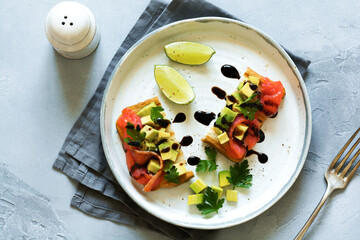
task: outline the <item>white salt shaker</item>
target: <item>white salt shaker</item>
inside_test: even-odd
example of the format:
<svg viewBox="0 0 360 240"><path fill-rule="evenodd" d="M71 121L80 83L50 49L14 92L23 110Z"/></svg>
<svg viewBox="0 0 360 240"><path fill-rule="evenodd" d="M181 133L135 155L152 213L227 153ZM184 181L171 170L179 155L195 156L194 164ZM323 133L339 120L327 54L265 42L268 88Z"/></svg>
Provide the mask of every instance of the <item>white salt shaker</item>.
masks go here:
<svg viewBox="0 0 360 240"><path fill-rule="evenodd" d="M72 59L79 59L89 55L97 48L100 38L100 33L95 21L94 17L90 10L85 6L79 3L71 1L64 1L54 6L47 15L45 26L46 36L56 51L64 57Z"/></svg>

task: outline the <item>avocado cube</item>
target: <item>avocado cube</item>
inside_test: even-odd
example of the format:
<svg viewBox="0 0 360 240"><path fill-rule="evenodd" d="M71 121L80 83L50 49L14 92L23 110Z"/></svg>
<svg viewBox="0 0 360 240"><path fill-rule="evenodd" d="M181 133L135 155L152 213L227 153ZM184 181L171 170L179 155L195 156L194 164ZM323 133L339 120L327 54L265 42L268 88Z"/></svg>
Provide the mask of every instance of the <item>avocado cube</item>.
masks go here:
<svg viewBox="0 0 360 240"><path fill-rule="evenodd" d="M230 184L227 179L227 177L228 177L232 176L230 175L230 171L228 170L222 170L224 171L220 171L218 175L219 177L219 186L221 187L225 187L230 185Z"/></svg>
<svg viewBox="0 0 360 240"><path fill-rule="evenodd" d="M223 144L229 141L229 140L228 136L226 132L223 132L223 133L217 136L218 140L219 140L220 144Z"/></svg>
<svg viewBox="0 0 360 240"><path fill-rule="evenodd" d="M153 127L155 127L155 123L151 120L150 115L146 116L145 116L141 118L141 121L142 125L149 125Z"/></svg>
<svg viewBox="0 0 360 240"><path fill-rule="evenodd" d="M176 150L171 149L170 151L171 153L171 158L168 160L176 161L178 155L178 151Z"/></svg>
<svg viewBox="0 0 360 240"><path fill-rule="evenodd" d="M176 168L179 175L180 176L184 174L185 172L186 174L187 169L186 171L185 163L177 163L173 165L176 167Z"/></svg>
<svg viewBox="0 0 360 240"><path fill-rule="evenodd" d="M156 106L155 102L151 102L151 103L143 108L138 112L137 111L137 115L141 117L141 118L151 114L151 109L152 107L156 107L157 105Z"/></svg>
<svg viewBox="0 0 360 240"><path fill-rule="evenodd" d="M241 80L237 88L238 90L239 92L243 86L245 82L244 78L243 80Z"/></svg>
<svg viewBox="0 0 360 240"><path fill-rule="evenodd" d="M226 193L226 200L228 201L237 202L238 198L238 192L235 190L227 190Z"/></svg>
<svg viewBox="0 0 360 240"><path fill-rule="evenodd" d="M213 185L211 187L214 191L214 192L218 194L218 199L220 199L222 195L223 191L223 189L217 186Z"/></svg>
<svg viewBox="0 0 360 240"><path fill-rule="evenodd" d="M247 125L243 124L238 124L234 131L234 137L235 137L241 141L242 140L243 140L245 134L249 127Z"/></svg>
<svg viewBox="0 0 360 240"><path fill-rule="evenodd" d="M154 130L154 128L148 125L147 125L143 126L143 127L140 131L140 133L145 132L145 133L151 131L153 128Z"/></svg>
<svg viewBox="0 0 360 240"><path fill-rule="evenodd" d="M173 141L167 141L163 143L158 146L160 153L162 159L165 160L170 160L175 161L171 159L173 159L173 154L171 150L172 150L171 147L173 143Z"/></svg>
<svg viewBox="0 0 360 240"><path fill-rule="evenodd" d="M219 135L224 132L220 129L216 127L213 127L213 131L214 131L216 135Z"/></svg>
<svg viewBox="0 0 360 240"><path fill-rule="evenodd" d="M158 149L154 142L150 142L146 140L142 142L141 145L141 149L147 151L157 151Z"/></svg>
<svg viewBox="0 0 360 240"><path fill-rule="evenodd" d="M188 203L187 205L199 204L203 202L203 200L204 194L201 193L199 194L188 195Z"/></svg>
<svg viewBox="0 0 360 240"><path fill-rule="evenodd" d="M220 114L220 117L224 117L225 118L227 122L232 123L237 115L237 113L226 107L224 108L223 108Z"/></svg>
<svg viewBox="0 0 360 240"><path fill-rule="evenodd" d="M251 83L255 85L259 86L260 80L258 77L253 76L249 76L248 78Z"/></svg>
<svg viewBox="0 0 360 240"><path fill-rule="evenodd" d="M157 160L154 159L150 160L147 166L147 170L154 174L160 169L160 164L158 160Z"/></svg>
<svg viewBox="0 0 360 240"><path fill-rule="evenodd" d="M229 129L229 125L227 124L223 124L222 121L222 116L219 116L216 121L216 126L218 126L222 128L223 129L228 130Z"/></svg>
<svg viewBox="0 0 360 240"><path fill-rule="evenodd" d="M203 180L199 178L199 179L194 182L188 186L196 193L198 193L205 189L207 186L207 185Z"/></svg>
<svg viewBox="0 0 360 240"><path fill-rule="evenodd" d="M158 133L157 140L155 141L159 142L164 139L169 139L171 135L171 134L167 132L159 131Z"/></svg>
<svg viewBox="0 0 360 240"><path fill-rule="evenodd" d="M226 96L226 105L237 104L238 104L244 101L242 97L240 96L239 92L235 92L233 93L229 96Z"/></svg>
<svg viewBox="0 0 360 240"><path fill-rule="evenodd" d="M149 141L154 141L154 139L158 137L158 132L159 134L158 130L154 129L153 129L149 131L146 131L146 135L145 139Z"/></svg>
<svg viewBox="0 0 360 240"><path fill-rule="evenodd" d="M256 90L252 90L250 87L250 83L248 82L246 82L244 86L241 88L240 93L242 95L247 98L249 98L255 91Z"/></svg>

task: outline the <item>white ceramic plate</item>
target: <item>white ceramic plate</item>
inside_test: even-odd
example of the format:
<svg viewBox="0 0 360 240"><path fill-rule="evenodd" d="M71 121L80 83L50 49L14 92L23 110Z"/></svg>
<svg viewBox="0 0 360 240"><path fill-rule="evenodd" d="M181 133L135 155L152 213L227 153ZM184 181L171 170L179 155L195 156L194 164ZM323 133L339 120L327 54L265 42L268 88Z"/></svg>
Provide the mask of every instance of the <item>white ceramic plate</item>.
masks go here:
<svg viewBox="0 0 360 240"><path fill-rule="evenodd" d="M181 226L199 229L219 229L239 224L249 220L262 213L282 197L293 184L302 168L308 151L311 132L311 117L309 101L303 80L291 59L277 43L268 36L250 25L229 19L212 17L186 20L167 25L144 37L125 54L117 66L105 91L101 114L101 131L104 150L110 167L117 180L130 197L148 212L166 221ZM253 185L249 190L238 188L238 202L225 202L224 207L219 210L219 214L201 215L195 205L187 206L187 196L193 193L188 185L200 177L209 185L218 184L217 172L195 174L196 176L189 182L175 188L160 190L148 193L142 191L143 186L135 182L130 176L126 166L125 155L115 127L115 123L123 108L155 96L160 98L168 118L172 120L178 112L184 112L188 119L183 123L171 124L179 142L185 134L193 136L194 140L192 146L182 148L186 158L192 155L205 159L204 145L200 140L206 133L209 127L200 124L193 117L195 111L202 110L217 113L225 106L225 102L217 98L211 91L212 86L217 86L229 93L233 92L240 81L227 78L221 74L220 69L223 64L230 64L236 67L242 76L247 66L273 80L281 80L286 90L287 94L282 103L277 117L266 121L262 128L265 134L265 141L256 145L254 149L267 154L270 160L265 164L260 164L255 155L248 157L253 176ZM153 74L154 64L164 64L175 68L186 78L194 89L196 96L195 101L188 105L176 105L165 98L156 84ZM216 52L208 63L200 66L188 66L173 62L166 57L163 49L165 45L175 41L192 41L202 43L214 48ZM218 153L218 171L228 169L233 163ZM194 172L196 168L188 165Z"/></svg>

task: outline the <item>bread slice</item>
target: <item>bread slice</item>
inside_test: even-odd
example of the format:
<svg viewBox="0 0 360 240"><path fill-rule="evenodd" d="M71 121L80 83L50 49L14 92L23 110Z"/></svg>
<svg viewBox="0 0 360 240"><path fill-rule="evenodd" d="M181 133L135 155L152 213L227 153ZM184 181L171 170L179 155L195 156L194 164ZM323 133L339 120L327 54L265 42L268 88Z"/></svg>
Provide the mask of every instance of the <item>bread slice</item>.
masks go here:
<svg viewBox="0 0 360 240"><path fill-rule="evenodd" d="M228 150L230 146L229 142L222 144L221 145L214 130L214 127L212 127L204 138L202 138L202 141L207 144L214 148L229 159L234 162L241 162L244 158L238 159L233 157L229 155ZM245 73L244 72L244 77L247 78L250 76L254 76L259 78L260 80L260 86L264 77L248 67ZM268 117L264 113L260 111L257 115L256 119L258 120L260 127L260 129L264 122ZM284 88L284 97L286 93Z"/></svg>
<svg viewBox="0 0 360 240"><path fill-rule="evenodd" d="M156 175L162 175L161 180L156 186L151 188L151 192L152 191L162 188L166 188L175 187L190 180L190 179L195 176L193 172L189 170L183 174L179 177L179 183L168 182L163 176L165 175L162 162L161 163L161 168ZM130 109L135 113L137 113L146 106L153 102L158 106L162 106L157 96L153 98L149 99L134 105L128 107L126 107ZM181 148L178 150L178 154L175 162L173 163L179 163L186 164L186 163L182 149ZM171 129L170 123L164 132L166 132L170 133L170 140L171 140L178 143L178 142L175 137L175 134ZM124 139L124 133L122 129L116 123L116 127L121 140L124 147L125 142ZM157 154L160 159L162 160L160 155L158 154ZM146 185L144 189L146 192ZM122 116L120 114L119 118ZM146 151L141 151L144 152L148 152Z"/></svg>

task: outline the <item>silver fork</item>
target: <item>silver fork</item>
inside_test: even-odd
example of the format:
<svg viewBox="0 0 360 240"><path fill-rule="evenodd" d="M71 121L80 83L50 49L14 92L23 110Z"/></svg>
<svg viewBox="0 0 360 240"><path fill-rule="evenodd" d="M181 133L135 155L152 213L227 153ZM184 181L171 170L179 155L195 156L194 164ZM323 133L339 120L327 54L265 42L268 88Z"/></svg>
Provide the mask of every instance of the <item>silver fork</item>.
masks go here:
<svg viewBox="0 0 360 240"><path fill-rule="evenodd" d="M346 175L350 168L354 163L357 158L360 154L360 149L355 153L351 159L343 169L340 173L340 171L348 158L356 148L360 141L360 136L357 140L346 154L339 164L335 167L336 164L347 148L360 131L359 127L339 152L329 166L325 173L325 177L327 181L327 188L321 200L307 221L294 240L301 240L312 223L319 212L321 208L331 193L336 189L341 189L346 187L353 176L359 167L360 165L360 161L358 161L348 175Z"/></svg>

